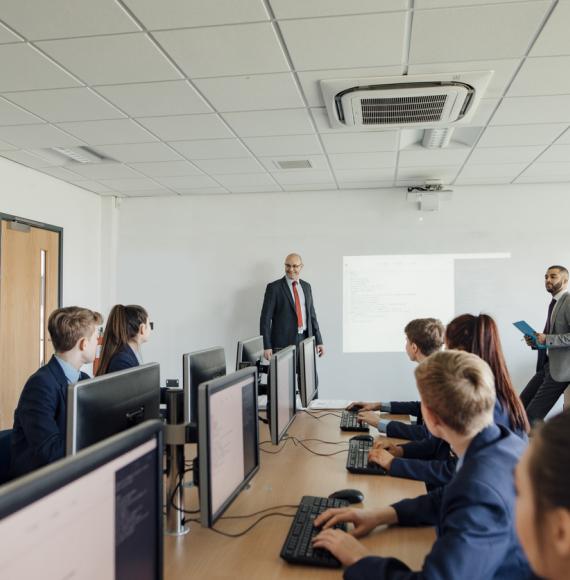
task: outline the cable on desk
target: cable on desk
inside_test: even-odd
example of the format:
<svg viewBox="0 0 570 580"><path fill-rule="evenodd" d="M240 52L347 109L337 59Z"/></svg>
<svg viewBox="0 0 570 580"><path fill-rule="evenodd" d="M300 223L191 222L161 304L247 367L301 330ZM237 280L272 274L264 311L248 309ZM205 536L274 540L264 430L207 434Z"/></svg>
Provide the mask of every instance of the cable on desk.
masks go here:
<svg viewBox="0 0 570 580"><path fill-rule="evenodd" d="M306 410L301 410L306 413L312 417L317 419L319 420L324 417L329 416L333 416L339 418L341 417L341 415L336 413L327 411L320 415L317 415L311 412ZM323 411L318 410L314 412L321 412Z"/></svg>
<svg viewBox="0 0 570 580"><path fill-rule="evenodd" d="M314 455L326 457L348 452L348 448L336 452L328 453L323 453L314 451L304 444L303 440L300 440L294 437L291 437L295 446L299 445Z"/></svg>
<svg viewBox="0 0 570 580"><path fill-rule="evenodd" d="M298 508L300 504L283 504L285 505L272 506L258 511L250 514L246 514L233 516L223 516L218 519L243 519L255 516L271 510L274 510L284 508Z"/></svg>
<svg viewBox="0 0 570 580"><path fill-rule="evenodd" d="M235 534L222 531L212 527L208 529L214 532L227 537L234 538L240 537L246 534L254 528L258 524L263 520L270 517L277 516L281 517L294 518L296 514L287 514L279 512L272 513L266 514L257 520L247 528L241 532L235 533Z"/></svg>
<svg viewBox="0 0 570 580"><path fill-rule="evenodd" d="M196 514L200 512L200 510L186 510L178 506L174 502L174 498L176 494L177 490L178 490L182 483L183 477L188 472L193 470L193 467L187 469L181 474L175 487L171 495L170 502L171 506L178 511L187 514ZM197 520L184 520L187 521L199 521Z"/></svg>
<svg viewBox="0 0 570 580"><path fill-rule="evenodd" d="M284 443L282 445L278 450L274 451L270 451L266 449L260 447L260 451L265 453L272 454L277 454L281 452L286 446L288 441L293 439L289 437L284 437L286 438L283 438ZM271 441L264 441L259 444L260 445L263 443L271 443Z"/></svg>

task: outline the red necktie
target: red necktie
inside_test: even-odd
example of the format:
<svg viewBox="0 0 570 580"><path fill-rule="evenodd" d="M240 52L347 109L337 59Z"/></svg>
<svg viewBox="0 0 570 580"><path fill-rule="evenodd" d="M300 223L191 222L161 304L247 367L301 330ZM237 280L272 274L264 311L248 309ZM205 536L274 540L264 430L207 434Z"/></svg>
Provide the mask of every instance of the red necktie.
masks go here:
<svg viewBox="0 0 570 580"><path fill-rule="evenodd" d="M297 325L299 329L303 328L303 322L301 306L300 299L297 288L297 282L293 280L292 284L295 303L295 309L297 317Z"/></svg>

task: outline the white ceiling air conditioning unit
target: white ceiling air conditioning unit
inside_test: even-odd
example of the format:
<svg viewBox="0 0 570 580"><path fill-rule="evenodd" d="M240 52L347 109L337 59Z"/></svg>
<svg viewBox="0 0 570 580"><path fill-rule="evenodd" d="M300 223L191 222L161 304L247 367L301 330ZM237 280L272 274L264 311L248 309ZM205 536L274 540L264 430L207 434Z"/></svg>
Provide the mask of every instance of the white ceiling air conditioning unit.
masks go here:
<svg viewBox="0 0 570 580"><path fill-rule="evenodd" d="M362 130L375 130L398 127L420 127L425 128L460 125L469 122L492 76L493 72L471 72L467 73L448 73L412 76L322 80L320 85L330 122L332 128L342 128L353 127Z"/></svg>

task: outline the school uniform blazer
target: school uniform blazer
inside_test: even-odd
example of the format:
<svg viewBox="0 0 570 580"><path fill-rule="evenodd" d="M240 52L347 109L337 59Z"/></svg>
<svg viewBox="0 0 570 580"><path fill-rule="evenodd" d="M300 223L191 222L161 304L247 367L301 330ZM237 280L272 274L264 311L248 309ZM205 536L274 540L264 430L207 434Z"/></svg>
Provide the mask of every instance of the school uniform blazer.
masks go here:
<svg viewBox="0 0 570 580"><path fill-rule="evenodd" d="M524 580L533 576L516 537L514 523L514 508L515 498L513 471L527 444L503 426L491 425L478 434L467 449L462 466L448 485L418 498L400 501L394 505L401 526L437 525L438 537L424 563L421 571L415 572L402 562L394 558L365 557L345 570L344 580L390 579L395 580L427 579L434 580Z"/></svg>
<svg viewBox="0 0 570 580"><path fill-rule="evenodd" d="M546 336L546 345L548 349L548 355L550 374L555 381L562 382L570 381L570 293L564 293L557 301L552 314L552 326L551 333Z"/></svg>
<svg viewBox="0 0 570 580"><path fill-rule="evenodd" d="M64 457L66 438L66 408L68 381L57 359L53 356L49 362L30 377L23 388L14 416L14 422L11 445L11 477L18 477ZM79 381L90 377L86 374L81 372Z"/></svg>
<svg viewBox="0 0 570 580"><path fill-rule="evenodd" d="M128 344L127 344L111 358L107 372L108 373L139 366L140 363L133 350Z"/></svg>
<svg viewBox="0 0 570 580"><path fill-rule="evenodd" d="M263 337L264 349L284 348L291 345L295 345L298 332L297 319L294 300L285 277L267 284L260 319L260 333ZM305 297L307 337L315 336L316 344L319 345L323 343L314 306L311 288L310 284L300 279L301 286Z"/></svg>

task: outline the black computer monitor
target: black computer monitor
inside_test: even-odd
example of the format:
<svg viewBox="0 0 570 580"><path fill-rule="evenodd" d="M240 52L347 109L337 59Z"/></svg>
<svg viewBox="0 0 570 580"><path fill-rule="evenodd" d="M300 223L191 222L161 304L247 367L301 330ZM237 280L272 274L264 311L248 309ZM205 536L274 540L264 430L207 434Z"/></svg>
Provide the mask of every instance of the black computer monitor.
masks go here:
<svg viewBox="0 0 570 580"><path fill-rule="evenodd" d="M256 365L263 360L264 347L263 342L263 336L257 336L243 341L238 341L237 347L236 370L240 370L240 363L248 363L252 365Z"/></svg>
<svg viewBox="0 0 570 580"><path fill-rule="evenodd" d="M198 443L198 455L201 522L203 526L211 527L259 469L259 446L257 392L256 386L257 372L255 368L246 368L226 376L200 385L198 397L199 430Z"/></svg>
<svg viewBox="0 0 570 580"><path fill-rule="evenodd" d="M317 394L316 367L316 361L315 350L316 346L314 337L309 337L301 342L299 346L300 374L299 372L300 382L300 397L303 407L308 407L309 404Z"/></svg>
<svg viewBox="0 0 570 580"><path fill-rule="evenodd" d="M2 542L0 553L1 578L16 580L63 578L135 578L139 580L163 579L162 454L162 425L157 421L150 421L101 442L75 455L49 465L0 488L0 535Z"/></svg>
<svg viewBox="0 0 570 580"><path fill-rule="evenodd" d="M158 363L149 363L121 371L111 373L69 385L67 397L67 422L66 455L73 454L86 447L150 419L160 419L160 367Z"/></svg>
<svg viewBox="0 0 570 580"><path fill-rule="evenodd" d="M270 360L269 383L269 398L268 403L270 431L272 443L276 445L280 442L289 426L294 419L296 411L296 371L295 346L290 346L275 353Z"/></svg>
<svg viewBox="0 0 570 580"><path fill-rule="evenodd" d="M183 355L183 379L184 401L184 420L186 423L191 422L196 425L198 421L198 388L200 384L226 375L226 365L225 352L222 347L215 347L186 354Z"/></svg>

